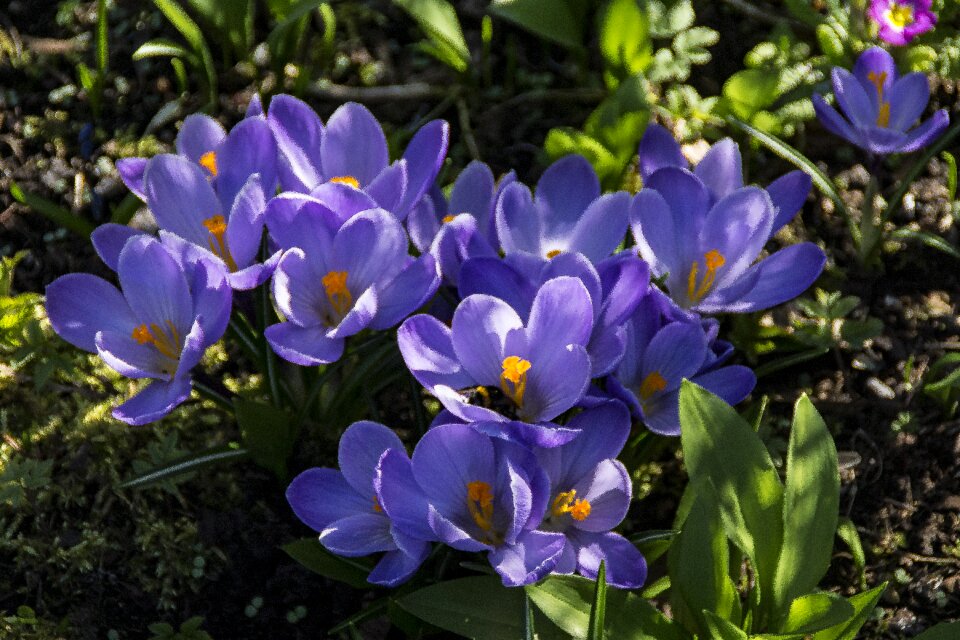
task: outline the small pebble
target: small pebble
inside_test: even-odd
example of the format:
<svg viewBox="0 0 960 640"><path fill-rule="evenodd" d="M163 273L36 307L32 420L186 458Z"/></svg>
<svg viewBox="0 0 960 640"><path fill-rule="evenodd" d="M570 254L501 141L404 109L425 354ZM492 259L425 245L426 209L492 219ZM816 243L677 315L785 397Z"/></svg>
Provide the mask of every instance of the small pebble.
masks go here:
<svg viewBox="0 0 960 640"><path fill-rule="evenodd" d="M867 388L878 397L882 399L891 400L896 397L896 393L892 388L875 377L870 377L866 384Z"/></svg>

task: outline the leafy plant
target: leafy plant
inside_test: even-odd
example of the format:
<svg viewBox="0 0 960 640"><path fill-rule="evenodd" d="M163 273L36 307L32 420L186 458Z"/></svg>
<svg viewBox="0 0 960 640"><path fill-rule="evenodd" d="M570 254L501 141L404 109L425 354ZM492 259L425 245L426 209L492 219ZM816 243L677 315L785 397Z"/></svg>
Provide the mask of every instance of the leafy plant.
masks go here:
<svg viewBox="0 0 960 640"><path fill-rule="evenodd" d="M211 636L200 628L204 620L203 616L194 616L185 621L176 629L168 623L164 622L159 622L148 625L148 629L152 635L149 640L212 640Z"/></svg>

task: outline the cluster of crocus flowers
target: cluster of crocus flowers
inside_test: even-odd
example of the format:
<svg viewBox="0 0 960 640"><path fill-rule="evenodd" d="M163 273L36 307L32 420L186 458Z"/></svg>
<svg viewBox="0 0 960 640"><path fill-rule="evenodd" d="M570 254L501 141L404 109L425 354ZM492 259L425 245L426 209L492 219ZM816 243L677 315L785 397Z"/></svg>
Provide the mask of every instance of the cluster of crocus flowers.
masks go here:
<svg viewBox="0 0 960 640"><path fill-rule="evenodd" d="M937 15L931 11L932 0L871 0L867 13L868 17L878 25L878 35L883 41L893 45L906 45L916 37L933 29L937 22Z"/></svg>
<svg viewBox="0 0 960 640"><path fill-rule="evenodd" d="M944 131L949 123L948 113L943 108L918 125L914 125L926 109L930 95L928 80L924 74L916 72L900 76L891 54L878 47L872 47L859 56L852 72L836 66L831 73L835 98L842 115L816 93L813 98L814 107L821 123L832 133L876 156L916 151L928 145Z"/></svg>

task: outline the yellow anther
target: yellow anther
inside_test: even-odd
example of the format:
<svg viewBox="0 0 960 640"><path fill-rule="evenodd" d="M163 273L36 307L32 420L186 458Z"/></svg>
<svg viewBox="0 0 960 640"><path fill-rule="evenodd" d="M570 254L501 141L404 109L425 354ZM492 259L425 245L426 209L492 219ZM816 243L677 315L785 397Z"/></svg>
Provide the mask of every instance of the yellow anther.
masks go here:
<svg viewBox="0 0 960 640"><path fill-rule="evenodd" d="M199 164L210 172L212 176L216 177L218 173L217 157L215 151L208 151L201 156L199 160Z"/></svg>
<svg viewBox="0 0 960 640"><path fill-rule="evenodd" d="M553 259L554 258L562 253L560 249L555 249L546 253L546 257L549 259Z"/></svg>
<svg viewBox="0 0 960 640"><path fill-rule="evenodd" d="M884 85L888 76L887 72L876 72L872 71L868 73L868 80L876 87L879 103L878 115L876 121L877 126L888 127L890 119L890 103L883 99L884 93Z"/></svg>
<svg viewBox="0 0 960 640"><path fill-rule="evenodd" d="M455 219L455 215L447 215L442 218L442 224L446 224L454 220Z"/></svg>
<svg viewBox="0 0 960 640"><path fill-rule="evenodd" d="M162 355L173 360L178 360L182 349L179 332L170 320L166 320L167 330L162 329L158 324L152 323L139 325L132 330L131 337L141 345L150 344Z"/></svg>
<svg viewBox="0 0 960 640"><path fill-rule="evenodd" d="M485 532L490 532L493 527L493 519L494 501L492 489L489 483L478 481L472 481L467 484L467 506L472 518L479 528Z"/></svg>
<svg viewBox="0 0 960 640"><path fill-rule="evenodd" d="M238 269L237 265L232 256L227 245L226 235L227 227L227 222L223 215L218 214L208 218L203 221L203 225L211 235L212 237L208 239L208 247L212 253L220 257L232 272Z"/></svg>
<svg viewBox="0 0 960 640"><path fill-rule="evenodd" d="M354 188L357 189L359 188L359 181L355 177L351 176L338 176L330 179L330 182L334 183L345 184Z"/></svg>
<svg viewBox="0 0 960 640"><path fill-rule="evenodd" d="M502 372L500 378L500 386L505 395L511 399L520 408L523 403L523 398L527 382L527 372L532 366L530 361L523 359L518 356L509 356L502 361Z"/></svg>
<svg viewBox="0 0 960 640"><path fill-rule="evenodd" d="M323 286L327 297L333 309L338 316L332 320L338 323L353 305L353 298L347 286L348 272L344 271L330 271L320 280Z"/></svg>
<svg viewBox="0 0 960 640"><path fill-rule="evenodd" d="M894 2L891 6L887 13L887 21L893 26L898 29L902 29L914 22L914 7L908 4L901 4Z"/></svg>
<svg viewBox="0 0 960 640"><path fill-rule="evenodd" d="M885 101L880 104L876 124L881 127L888 127L890 119L890 102Z"/></svg>
<svg viewBox="0 0 960 640"><path fill-rule="evenodd" d="M551 509L551 515L554 517L559 517L565 514L570 514L572 518L578 521L582 521L590 515L592 507L588 500L581 498L576 498L576 490L572 489L569 491L559 493L554 500Z"/></svg>
<svg viewBox="0 0 960 640"><path fill-rule="evenodd" d="M883 96L883 89L888 75L886 71L878 73L874 71L870 71L867 76L869 81L875 86L878 96L881 100Z"/></svg>
<svg viewBox="0 0 960 640"><path fill-rule="evenodd" d="M639 391L642 400L646 401L656 393L663 391L667 387L667 382L659 372L655 371L647 375L642 382L640 386Z"/></svg>
<svg viewBox="0 0 960 640"><path fill-rule="evenodd" d="M704 254L704 261L706 270L698 286L697 279L699 268L699 260L692 263L690 272L688 278L688 287L687 294L691 303L699 302L709 291L715 282L717 270L723 266L726 262L725 257L716 250L710 250Z"/></svg>
<svg viewBox="0 0 960 640"><path fill-rule="evenodd" d="M376 495L374 495L373 498L373 511L377 513L381 513L384 511L383 510Z"/></svg>

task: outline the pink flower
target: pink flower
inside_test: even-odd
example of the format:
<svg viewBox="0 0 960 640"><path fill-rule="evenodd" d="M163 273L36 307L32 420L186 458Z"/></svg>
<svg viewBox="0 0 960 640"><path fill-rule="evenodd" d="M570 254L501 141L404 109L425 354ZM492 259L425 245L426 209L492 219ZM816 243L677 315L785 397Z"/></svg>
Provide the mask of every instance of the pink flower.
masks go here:
<svg viewBox="0 0 960 640"><path fill-rule="evenodd" d="M906 45L915 37L932 29L937 21L937 17L930 9L932 0L871 0L868 16L879 25L879 37L888 44L897 45Z"/></svg>

